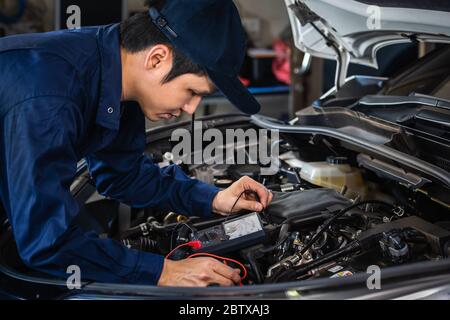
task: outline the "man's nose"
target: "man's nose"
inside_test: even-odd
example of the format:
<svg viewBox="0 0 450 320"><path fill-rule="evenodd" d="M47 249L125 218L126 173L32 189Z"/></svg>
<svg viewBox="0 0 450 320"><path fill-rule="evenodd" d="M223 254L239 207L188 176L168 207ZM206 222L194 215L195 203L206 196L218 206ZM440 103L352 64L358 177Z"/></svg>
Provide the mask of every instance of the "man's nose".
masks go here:
<svg viewBox="0 0 450 320"><path fill-rule="evenodd" d="M182 109L185 112L191 115L195 113L196 110L202 99L202 97L193 97L187 105L186 103Z"/></svg>

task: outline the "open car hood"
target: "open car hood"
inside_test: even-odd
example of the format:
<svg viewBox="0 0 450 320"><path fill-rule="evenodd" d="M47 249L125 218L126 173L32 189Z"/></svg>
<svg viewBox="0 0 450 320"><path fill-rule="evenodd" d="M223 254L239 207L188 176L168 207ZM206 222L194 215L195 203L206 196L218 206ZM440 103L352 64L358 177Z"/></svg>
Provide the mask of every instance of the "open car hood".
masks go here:
<svg viewBox="0 0 450 320"><path fill-rule="evenodd" d="M293 0L285 0L290 18L296 46L303 51L317 57L337 60L341 69L338 81L342 83L346 76L349 62L377 68L376 54L379 49L389 45L414 41L436 43L450 43L450 2L443 0L424 1L404 0Z"/></svg>

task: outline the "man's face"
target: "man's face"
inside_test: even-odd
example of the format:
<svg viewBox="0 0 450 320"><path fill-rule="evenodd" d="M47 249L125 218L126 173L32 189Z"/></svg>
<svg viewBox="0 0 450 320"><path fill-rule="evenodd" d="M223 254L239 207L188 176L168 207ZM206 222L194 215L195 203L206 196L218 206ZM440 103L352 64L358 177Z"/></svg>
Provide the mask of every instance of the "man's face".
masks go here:
<svg viewBox="0 0 450 320"><path fill-rule="evenodd" d="M145 90L144 87L140 96L139 102L144 113L147 118L152 121L169 120L175 117L179 117L184 112L191 114L195 112L203 96L210 94L212 90L209 80L206 76L200 76L192 74L185 74L174 79L166 83L161 83L153 85L151 89Z"/></svg>
<svg viewBox="0 0 450 320"><path fill-rule="evenodd" d="M166 47L162 46L147 53L144 63L145 67L135 72L134 91L135 100L139 103L145 116L151 121L169 120L173 118L178 117L184 112L189 114L193 114L197 108L203 96L210 94L214 91L214 86L207 76L191 74L185 74L175 78L168 82L164 83L164 79L172 69L173 62L172 55L172 51Z"/></svg>

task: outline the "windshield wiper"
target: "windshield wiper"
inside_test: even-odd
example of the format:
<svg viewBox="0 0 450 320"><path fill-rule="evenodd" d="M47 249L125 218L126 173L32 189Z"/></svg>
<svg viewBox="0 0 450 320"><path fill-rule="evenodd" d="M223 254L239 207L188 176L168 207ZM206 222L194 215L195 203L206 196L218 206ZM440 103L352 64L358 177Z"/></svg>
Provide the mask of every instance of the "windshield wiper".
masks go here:
<svg viewBox="0 0 450 320"><path fill-rule="evenodd" d="M409 96L392 96L372 95L366 96L357 103L360 105L377 106L390 105L395 105L416 104L425 105L447 110L450 110L450 101L431 96L420 94L416 94Z"/></svg>

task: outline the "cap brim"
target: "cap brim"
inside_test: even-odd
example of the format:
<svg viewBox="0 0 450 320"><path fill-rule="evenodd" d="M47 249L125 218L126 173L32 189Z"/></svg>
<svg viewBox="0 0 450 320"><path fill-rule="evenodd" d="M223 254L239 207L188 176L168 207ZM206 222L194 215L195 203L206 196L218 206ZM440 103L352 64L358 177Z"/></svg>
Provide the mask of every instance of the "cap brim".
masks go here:
<svg viewBox="0 0 450 320"><path fill-rule="evenodd" d="M237 77L230 77L211 70L206 70L210 78L216 86L227 98L230 102L243 112L251 115L259 112L261 108L259 103Z"/></svg>

